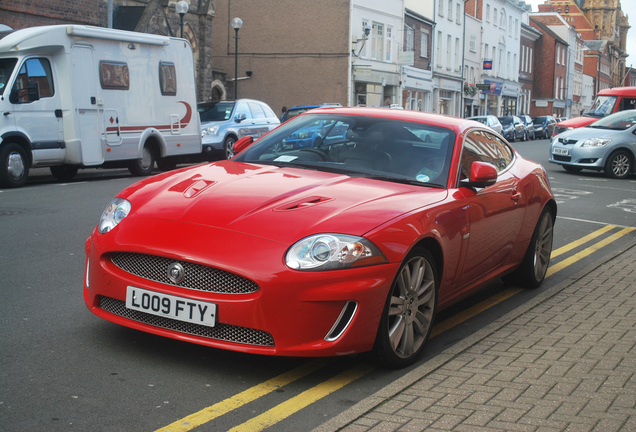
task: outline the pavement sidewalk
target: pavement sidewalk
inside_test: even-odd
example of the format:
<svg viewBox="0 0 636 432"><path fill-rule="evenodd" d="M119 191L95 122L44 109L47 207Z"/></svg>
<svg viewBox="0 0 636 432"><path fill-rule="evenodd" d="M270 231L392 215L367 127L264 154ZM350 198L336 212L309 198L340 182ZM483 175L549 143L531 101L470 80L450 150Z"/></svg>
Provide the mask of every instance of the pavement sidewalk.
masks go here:
<svg viewBox="0 0 636 432"><path fill-rule="evenodd" d="M546 290L529 302L495 321L314 430L314 432L463 431L563 431L586 432L636 431L636 245L625 250Z"/></svg>

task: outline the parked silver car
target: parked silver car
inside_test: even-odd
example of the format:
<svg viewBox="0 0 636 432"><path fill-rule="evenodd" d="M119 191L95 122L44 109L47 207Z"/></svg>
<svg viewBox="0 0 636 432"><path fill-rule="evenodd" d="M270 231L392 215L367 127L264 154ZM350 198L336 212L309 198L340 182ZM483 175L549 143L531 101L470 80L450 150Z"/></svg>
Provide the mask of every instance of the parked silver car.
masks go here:
<svg viewBox="0 0 636 432"><path fill-rule="evenodd" d="M498 133L503 134L503 128L500 122L496 116L492 115L486 115L482 116L477 116L469 117L468 119L477 121L490 127Z"/></svg>
<svg viewBox="0 0 636 432"><path fill-rule="evenodd" d="M281 123L274 112L265 102L249 99L240 99L236 101L218 101L199 103L198 110L200 117L202 132L202 144L204 153L222 150L226 159L234 156L233 146L236 141L245 136L252 136L254 141Z"/></svg>
<svg viewBox="0 0 636 432"><path fill-rule="evenodd" d="M602 118L587 126L566 131L554 137L551 143L550 156L549 161L563 166L566 171L576 173L584 169L603 171L609 177L622 179L635 172L636 148L636 109L618 112Z"/></svg>

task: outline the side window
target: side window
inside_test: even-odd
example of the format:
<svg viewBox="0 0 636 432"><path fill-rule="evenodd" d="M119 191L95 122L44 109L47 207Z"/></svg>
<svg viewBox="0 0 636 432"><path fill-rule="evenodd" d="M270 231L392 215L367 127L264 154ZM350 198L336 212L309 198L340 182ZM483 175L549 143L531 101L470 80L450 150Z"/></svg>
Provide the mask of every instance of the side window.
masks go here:
<svg viewBox="0 0 636 432"><path fill-rule="evenodd" d="M506 169L513 160L513 153L511 149L507 144L491 133L484 131L473 131L465 138L461 161L461 178L468 178L470 171L470 167L474 161L479 161L491 164L500 172Z"/></svg>
<svg viewBox="0 0 636 432"><path fill-rule="evenodd" d="M248 103L242 102L244 103L241 103L237 106L235 115L240 115L244 114L246 117L246 119L251 119L252 117L251 113L247 104Z"/></svg>
<svg viewBox="0 0 636 432"><path fill-rule="evenodd" d="M102 88L105 89L128 90L130 83L129 70L127 64L123 62L109 61L100 61L99 66L100 83Z"/></svg>
<svg viewBox="0 0 636 432"><path fill-rule="evenodd" d="M26 103L37 99L29 96L29 86L33 87L37 86L40 98L52 97L55 93L51 68L48 59L42 58L29 58L23 63L11 93L16 95L12 97L12 103Z"/></svg>
<svg viewBox="0 0 636 432"><path fill-rule="evenodd" d="M162 96L163 95L175 96L177 92L177 88L176 69L173 63L164 62L160 62L159 69L159 79Z"/></svg>
<svg viewBox="0 0 636 432"><path fill-rule="evenodd" d="M636 98L628 97L624 97L621 102L621 110L627 110L636 109Z"/></svg>
<svg viewBox="0 0 636 432"><path fill-rule="evenodd" d="M254 119L262 119L266 118L266 115L260 105L254 103L250 103L249 106L252 113Z"/></svg>

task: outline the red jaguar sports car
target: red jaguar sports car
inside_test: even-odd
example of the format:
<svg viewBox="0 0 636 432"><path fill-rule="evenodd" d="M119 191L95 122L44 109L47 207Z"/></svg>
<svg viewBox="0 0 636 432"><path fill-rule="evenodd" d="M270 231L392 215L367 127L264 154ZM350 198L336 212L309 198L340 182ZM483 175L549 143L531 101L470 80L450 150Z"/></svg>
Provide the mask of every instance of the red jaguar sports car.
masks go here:
<svg viewBox="0 0 636 432"><path fill-rule="evenodd" d="M436 312L501 277L531 288L539 286L545 277L551 253L556 204L543 166L522 158L502 137L478 122L411 111L368 108L318 108L294 118L252 143L250 136L236 142L234 159L185 168L145 179L123 190L106 208L86 245L84 299L90 311L106 320L146 332L213 347L249 353L288 356L338 356L371 351L380 362L400 368L416 361L431 331Z"/></svg>

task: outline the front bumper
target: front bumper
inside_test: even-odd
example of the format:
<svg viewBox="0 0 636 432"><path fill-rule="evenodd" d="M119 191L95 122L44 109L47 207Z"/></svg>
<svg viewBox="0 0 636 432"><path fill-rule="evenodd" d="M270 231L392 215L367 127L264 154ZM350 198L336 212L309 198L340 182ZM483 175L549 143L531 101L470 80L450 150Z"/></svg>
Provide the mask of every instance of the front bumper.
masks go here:
<svg viewBox="0 0 636 432"><path fill-rule="evenodd" d="M287 245L222 230L173 222L147 221L122 224L106 235L95 233L86 241L87 260L84 287L84 299L91 312L109 321L146 332L207 346L249 353L294 356L332 356L364 352L372 349L384 303L399 263L344 270L311 272L289 270L282 261ZM215 292L187 288L166 282L161 279L124 270L112 261L117 252L133 252L142 256L165 257L171 262L194 263L226 272L256 283L258 289L253 292L241 293ZM213 327L195 325L127 309L125 303L127 286L135 287L189 299L214 303L217 307L217 324ZM180 242L162 235L151 236L134 233L150 229L158 229L160 225L171 232L180 232ZM333 332L339 323L343 327Z"/></svg>
<svg viewBox="0 0 636 432"><path fill-rule="evenodd" d="M561 165L566 165L580 168L596 170L603 170L605 163L605 156L607 152L607 148L589 147L581 147L580 144L569 145L561 144L556 138L551 145L549 162Z"/></svg>

